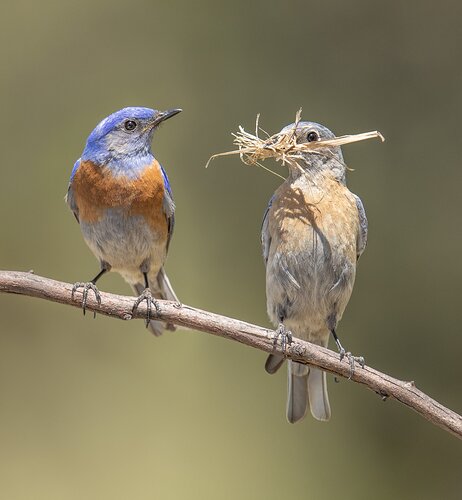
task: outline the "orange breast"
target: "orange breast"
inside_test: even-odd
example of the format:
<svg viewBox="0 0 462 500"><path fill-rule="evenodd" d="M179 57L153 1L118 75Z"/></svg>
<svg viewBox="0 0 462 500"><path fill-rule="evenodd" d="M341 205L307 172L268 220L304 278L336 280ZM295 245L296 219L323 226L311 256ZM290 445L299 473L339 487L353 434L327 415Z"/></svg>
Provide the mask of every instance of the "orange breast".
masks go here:
<svg viewBox="0 0 462 500"><path fill-rule="evenodd" d="M153 229L157 231L167 231L167 220L163 209L164 189L164 183L159 164L155 159L152 164L147 166L140 176L135 179L129 179L122 176L114 177L108 167L100 167L89 161L81 162L72 181L72 186L80 220L87 222L96 222L103 217L105 209L112 208L126 208L128 215L142 215Z"/></svg>

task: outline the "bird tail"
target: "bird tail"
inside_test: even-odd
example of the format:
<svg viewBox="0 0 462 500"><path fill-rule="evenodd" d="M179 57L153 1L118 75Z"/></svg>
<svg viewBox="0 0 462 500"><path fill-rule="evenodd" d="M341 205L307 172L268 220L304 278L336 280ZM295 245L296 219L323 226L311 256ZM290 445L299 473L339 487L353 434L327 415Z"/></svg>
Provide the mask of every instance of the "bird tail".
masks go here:
<svg viewBox="0 0 462 500"><path fill-rule="evenodd" d="M155 299L168 300L178 302L178 299L165 272L162 267L154 280L150 280L150 285L151 291ZM149 323L148 329L156 336L160 336L164 330L175 331L176 329L175 325L171 323L164 323L166 322L152 319ZM143 283L131 284L133 290L136 295L141 295L145 288Z"/></svg>
<svg viewBox="0 0 462 500"><path fill-rule="evenodd" d="M290 423L294 423L304 418L309 405L312 414L317 420L326 421L330 419L331 413L327 390L326 373L316 368L291 361L289 361L288 368L288 389L287 412L287 418Z"/></svg>
<svg viewBox="0 0 462 500"><path fill-rule="evenodd" d="M161 299L177 302L179 302L178 298L175 293L173 289L169 279L164 270L164 268L161 268L157 276L157 283L162 295Z"/></svg>
<svg viewBox="0 0 462 500"><path fill-rule="evenodd" d="M267 359L265 365L265 369L269 374L273 374L277 372L284 362L285 359L284 356L276 354L270 354Z"/></svg>

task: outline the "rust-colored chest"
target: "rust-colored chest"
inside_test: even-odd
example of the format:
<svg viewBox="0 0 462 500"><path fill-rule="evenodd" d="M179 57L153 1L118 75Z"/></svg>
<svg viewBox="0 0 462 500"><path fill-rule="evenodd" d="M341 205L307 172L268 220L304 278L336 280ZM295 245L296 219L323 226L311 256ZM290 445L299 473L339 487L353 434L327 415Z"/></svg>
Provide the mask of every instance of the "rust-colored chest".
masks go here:
<svg viewBox="0 0 462 500"><path fill-rule="evenodd" d="M163 209L164 191L164 183L159 164L155 159L152 164L147 166L138 178L132 179L122 176L114 176L108 168L98 166L90 162L82 162L77 169L71 184L76 204L79 211L79 219L83 222L92 223L101 219L107 209L122 209L129 216L142 215L155 230L167 228L167 219Z"/></svg>

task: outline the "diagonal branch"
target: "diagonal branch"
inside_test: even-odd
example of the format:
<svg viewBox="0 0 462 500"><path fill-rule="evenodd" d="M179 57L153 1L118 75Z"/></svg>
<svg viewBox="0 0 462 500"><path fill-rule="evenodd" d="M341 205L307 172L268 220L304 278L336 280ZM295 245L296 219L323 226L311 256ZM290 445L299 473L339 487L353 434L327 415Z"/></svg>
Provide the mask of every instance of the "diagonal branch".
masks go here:
<svg viewBox="0 0 462 500"><path fill-rule="evenodd" d="M167 301L160 301L161 309L158 318L172 323L240 342L263 351L283 353L282 348L273 344L274 331L234 319L184 305L180 305ZM445 407L415 387L414 382L401 381L367 366L363 368L357 368L351 378L355 382L363 384L380 395L384 399L390 397L406 405L434 424L462 439L462 417L453 411ZM73 300L71 296L72 285L42 277L30 273L10 271L0 271L0 292L10 293L40 298L81 308L81 293L77 292ZM324 370L346 378L350 377L350 367L347 360L340 361L337 353L295 338L286 351L286 356L294 361L319 367ZM101 292L102 301L99 305L93 295L88 296L87 309L109 316L125 320L145 318L147 307L143 304L132 314L134 298Z"/></svg>

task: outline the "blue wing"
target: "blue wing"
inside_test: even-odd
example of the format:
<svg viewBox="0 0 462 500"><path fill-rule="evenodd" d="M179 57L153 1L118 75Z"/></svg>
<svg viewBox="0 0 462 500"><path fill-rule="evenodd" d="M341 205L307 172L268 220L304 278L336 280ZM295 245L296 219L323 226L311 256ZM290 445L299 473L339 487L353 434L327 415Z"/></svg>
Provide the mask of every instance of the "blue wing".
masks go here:
<svg viewBox="0 0 462 500"><path fill-rule="evenodd" d="M168 177L163 167L159 164L160 166L165 188L163 204L163 208L165 213L167 217L168 228L167 251L173 234L175 219L174 214L175 210L175 206L172 192Z"/></svg>
<svg viewBox="0 0 462 500"><path fill-rule="evenodd" d="M80 164L80 157L75 163L72 171L71 174L68 186L68 190L65 199L68 205L74 214L74 215L76 219L78 223L79 221L79 213L77 205L75 202L71 185L76 172Z"/></svg>

